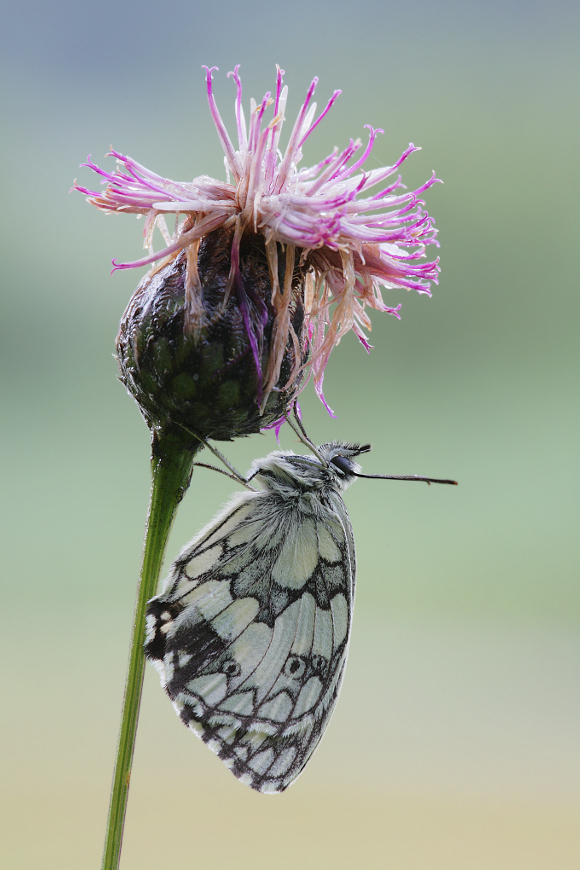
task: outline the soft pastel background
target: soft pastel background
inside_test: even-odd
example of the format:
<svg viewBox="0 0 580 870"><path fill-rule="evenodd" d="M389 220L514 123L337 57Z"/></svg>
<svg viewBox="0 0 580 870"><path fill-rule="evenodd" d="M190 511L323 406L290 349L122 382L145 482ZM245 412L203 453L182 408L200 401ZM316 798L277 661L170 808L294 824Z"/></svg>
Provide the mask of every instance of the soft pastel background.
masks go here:
<svg viewBox="0 0 580 870"><path fill-rule="evenodd" d="M179 724L152 669L148 670L126 830L122 870L168 867L438 870L570 870L579 866L578 601L575 585L574 335L578 269L574 217L574 15L572 2L417 0L396 4L366 0L348 6L322 2L76 2L25 0L2 9L2 400L2 606L1 866L13 870L83 870L99 867L149 485L148 434L135 406L117 382L113 350L117 324L139 274L109 273L110 259L140 256L140 225L131 217L105 217L68 190L74 178L92 185L90 172L76 168L89 151L100 163L110 144L164 175L182 180L204 173L224 177L221 153L205 102L202 63L220 66L215 83L219 106L231 124L234 88L225 73L241 62L246 101L272 88L276 61L286 70L292 118L313 75L319 75L319 104L339 86L344 93L307 148L306 165L364 131L365 122L384 127L370 165L393 161L411 140L424 147L404 168L407 184L416 186L434 169L445 180L426 199L440 229L442 276L432 300L396 292L387 298L403 302L403 321L375 316L370 357L350 335L334 354L325 393L340 417L331 421L309 391L301 402L312 439L371 440L366 471L456 476L458 489L360 480L347 495L359 553L358 595L349 666L340 702L322 746L298 783L282 797L258 796L237 783L217 759ZM171 559L234 488L230 481L200 470L180 510L168 552ZM228 457L241 469L276 446L272 433L227 446ZM287 432L282 446L296 446Z"/></svg>

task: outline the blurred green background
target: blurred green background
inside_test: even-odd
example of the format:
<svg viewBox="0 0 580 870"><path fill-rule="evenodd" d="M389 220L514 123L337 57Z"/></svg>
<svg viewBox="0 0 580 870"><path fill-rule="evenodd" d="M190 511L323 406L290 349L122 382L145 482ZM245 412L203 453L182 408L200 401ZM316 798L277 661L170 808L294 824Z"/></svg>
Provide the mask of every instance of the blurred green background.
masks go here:
<svg viewBox="0 0 580 870"><path fill-rule="evenodd" d="M308 430L315 442L337 438L373 442L365 471L457 477L458 489L361 480L346 494L359 550L358 592L349 666L340 702L321 747L299 782L282 797L259 796L237 783L217 758L179 724L151 668L147 674L121 868L195 867L447 870L566 870L578 867L580 844L576 838L579 772L577 721L578 601L576 579L575 331L578 265L574 178L575 22L572 2L379 2L364 0L351 7L331 3L127 2L23 2L2 7L2 367L2 480L0 503L3 544L1 866L15 870L99 868L149 486L149 436L136 407L115 379L114 340L119 319L140 274L110 272L110 260L140 257L141 227L133 217L105 217L68 190L74 178L92 186L91 173L76 168L89 152L99 163L111 144L162 175L185 180L204 173L224 177L222 155L205 101L202 63L221 67L214 80L219 107L231 125L234 89L225 73L240 62L246 103L273 87L276 61L286 70L292 119L314 74L319 76L319 105L339 86L344 94L308 144L305 166L364 132L366 122L384 128L369 166L392 162L411 140L424 148L405 165L404 182L415 187L435 169L445 183L428 192L427 205L440 230L442 275L432 299L394 292L386 301L403 302L402 319L374 316L370 356L348 335L333 355L324 390L339 419L331 420L309 390L301 401ZM170 560L232 492L232 482L200 469L181 507L169 547ZM241 470L276 446L272 432L227 446L228 456ZM282 446L296 447L285 431Z"/></svg>

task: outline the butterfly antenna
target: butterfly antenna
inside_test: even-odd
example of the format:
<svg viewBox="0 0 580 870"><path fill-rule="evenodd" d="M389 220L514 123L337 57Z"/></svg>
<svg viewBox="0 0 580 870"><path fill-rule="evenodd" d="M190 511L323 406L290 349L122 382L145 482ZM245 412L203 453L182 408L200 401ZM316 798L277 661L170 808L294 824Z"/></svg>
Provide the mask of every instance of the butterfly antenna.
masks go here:
<svg viewBox="0 0 580 870"><path fill-rule="evenodd" d="M383 479L392 480L415 481L425 482L429 485L432 483L441 484L458 485L457 481L446 479L436 479L413 475L402 476L386 475L370 475L352 472L356 477L370 479Z"/></svg>

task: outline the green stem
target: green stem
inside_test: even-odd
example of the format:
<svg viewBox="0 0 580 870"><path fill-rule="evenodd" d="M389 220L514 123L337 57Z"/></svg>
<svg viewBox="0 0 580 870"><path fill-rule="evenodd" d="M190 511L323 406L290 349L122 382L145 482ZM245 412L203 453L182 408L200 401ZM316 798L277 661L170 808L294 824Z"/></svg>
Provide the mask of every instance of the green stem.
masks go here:
<svg viewBox="0 0 580 870"><path fill-rule="evenodd" d="M194 457L197 448L173 435L154 433L152 444L152 482L141 572L134 617L130 655L115 768L113 780L102 870L118 870L141 697L145 665L143 647L145 636L145 613L147 602L155 594L168 538L178 506L190 482Z"/></svg>

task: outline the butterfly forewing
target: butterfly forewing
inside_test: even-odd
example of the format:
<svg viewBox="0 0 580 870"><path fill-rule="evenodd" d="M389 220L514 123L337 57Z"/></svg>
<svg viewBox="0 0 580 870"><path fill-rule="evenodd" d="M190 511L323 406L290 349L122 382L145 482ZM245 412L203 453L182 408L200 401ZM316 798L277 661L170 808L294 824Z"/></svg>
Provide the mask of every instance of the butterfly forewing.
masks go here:
<svg viewBox="0 0 580 870"><path fill-rule="evenodd" d="M277 452L256 463L258 480L266 491L238 493L220 515L183 550L173 567L162 594L148 602L146 653L160 672L161 680L183 722L199 735L241 781L262 792L280 792L293 782L308 761L322 735L336 701L345 666L355 583L355 556L352 529L340 492L351 481L327 461L325 450L352 457L366 448L334 444L319 447L327 466L311 458Z"/></svg>

